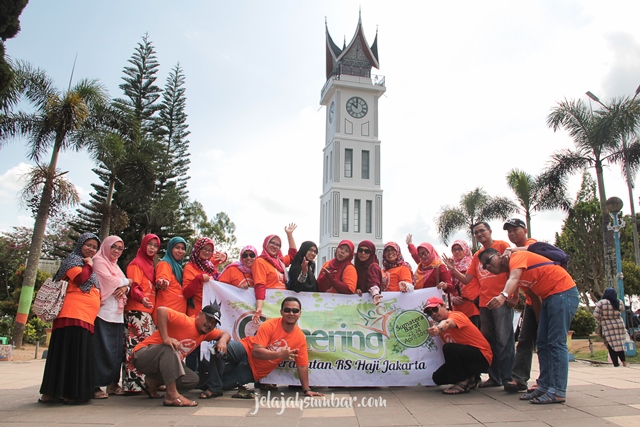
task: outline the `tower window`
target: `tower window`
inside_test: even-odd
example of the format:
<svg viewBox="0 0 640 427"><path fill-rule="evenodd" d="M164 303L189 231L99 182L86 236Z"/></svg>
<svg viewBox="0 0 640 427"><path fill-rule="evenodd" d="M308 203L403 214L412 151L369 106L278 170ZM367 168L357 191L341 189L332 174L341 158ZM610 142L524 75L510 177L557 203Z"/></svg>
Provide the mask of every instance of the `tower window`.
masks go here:
<svg viewBox="0 0 640 427"><path fill-rule="evenodd" d="M344 232L348 232L349 230L349 199L345 198L344 200L343 198L342 220L342 231Z"/></svg>
<svg viewBox="0 0 640 427"><path fill-rule="evenodd" d="M362 153L362 163L361 178L364 179L369 179L370 152L367 150L363 150Z"/></svg>
<svg viewBox="0 0 640 427"><path fill-rule="evenodd" d="M345 177L352 178L353 176L353 149L345 149L344 175Z"/></svg>
<svg viewBox="0 0 640 427"><path fill-rule="evenodd" d="M368 233L372 233L372 201L367 199L366 203L365 222L365 232Z"/></svg>
<svg viewBox="0 0 640 427"><path fill-rule="evenodd" d="M360 231L360 204L361 200L357 199L355 200L354 201L354 232L359 233Z"/></svg>

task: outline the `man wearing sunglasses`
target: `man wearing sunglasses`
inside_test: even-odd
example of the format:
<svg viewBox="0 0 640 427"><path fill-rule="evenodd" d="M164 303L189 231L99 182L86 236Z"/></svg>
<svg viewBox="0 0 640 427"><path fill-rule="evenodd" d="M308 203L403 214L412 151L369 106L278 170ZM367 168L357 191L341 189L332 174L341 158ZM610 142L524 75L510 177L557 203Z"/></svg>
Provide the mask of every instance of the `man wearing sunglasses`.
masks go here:
<svg viewBox="0 0 640 427"><path fill-rule="evenodd" d="M465 274L458 272L452 259L443 255L442 259L455 277L466 286L463 292L466 298L474 299L479 293L480 330L490 344L493 354L493 361L489 371L489 379L479 385L480 388L504 386L512 381L512 369L515 359L513 321L514 309L507 304L491 310L487 305L490 299L502 290L507 279L505 273L494 273L483 268L478 258L479 250L474 255L471 263ZM501 254L511 246L507 242L493 239L491 227L485 221L476 223L473 227L473 234L484 249L492 248Z"/></svg>
<svg viewBox="0 0 640 427"><path fill-rule="evenodd" d="M308 367L308 358L306 337L297 324L301 314L301 303L296 297L286 297L282 302L280 311L281 317L270 319L261 324L256 335L244 338L240 341L231 341L227 344L226 353L219 352L214 363L210 363L207 386L213 397L222 396L222 390L232 389L240 385L261 380L274 370L283 361L295 361L299 379L305 396L322 396L322 394L311 390L309 386ZM246 398L251 398L255 396L246 390L241 389L238 393L231 397Z"/></svg>
<svg viewBox="0 0 640 427"><path fill-rule="evenodd" d="M432 378L436 385L449 384L455 384L451 387L444 390L442 394L464 394L476 386L481 373L487 372L492 361L493 356L490 345L478 329L464 313L447 310L444 301L437 297L431 297L426 302L424 311L433 322L427 332L432 336L440 336L445 343L442 349L445 363L434 372Z"/></svg>
<svg viewBox="0 0 640 427"><path fill-rule="evenodd" d="M527 400L535 404L563 403L565 401L568 377L568 352L566 338L571 321L578 307L579 297L575 282L566 270L555 262L535 253L527 251L519 251L501 256L496 250L489 248L479 253L479 258L485 268L495 274L508 273L509 277L502 291L488 302L488 308L495 309L503 306L509 295L517 291L518 287L522 288L531 299L533 309L539 320L537 340L539 365L538 388L521 396L519 400Z"/></svg>

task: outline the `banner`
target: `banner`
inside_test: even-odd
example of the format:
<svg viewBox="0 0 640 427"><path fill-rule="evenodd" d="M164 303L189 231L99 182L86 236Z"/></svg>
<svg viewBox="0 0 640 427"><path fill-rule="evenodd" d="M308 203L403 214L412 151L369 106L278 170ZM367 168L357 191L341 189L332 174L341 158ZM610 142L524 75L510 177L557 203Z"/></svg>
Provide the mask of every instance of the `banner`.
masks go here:
<svg viewBox="0 0 640 427"><path fill-rule="evenodd" d="M309 375L311 386L408 386L433 385L432 374L445 362L441 352L442 342L440 337L433 338L428 335L428 318L423 312L425 301L432 296L441 296L441 292L433 287L408 293L394 292L384 292L382 301L376 307L368 294L362 296L325 293L294 292L285 290L267 290L263 311L264 319L280 317L281 301L288 296L294 296L302 302L302 312L298 325L306 335L309 354ZM258 327L252 320L255 307L255 289L242 289L224 283L211 281L204 284L203 297L203 306L215 302L221 307L222 316L219 328L229 333L234 340L240 340L245 337L255 335ZM262 381L266 383L289 384L299 384L295 362L283 361L278 368Z"/></svg>

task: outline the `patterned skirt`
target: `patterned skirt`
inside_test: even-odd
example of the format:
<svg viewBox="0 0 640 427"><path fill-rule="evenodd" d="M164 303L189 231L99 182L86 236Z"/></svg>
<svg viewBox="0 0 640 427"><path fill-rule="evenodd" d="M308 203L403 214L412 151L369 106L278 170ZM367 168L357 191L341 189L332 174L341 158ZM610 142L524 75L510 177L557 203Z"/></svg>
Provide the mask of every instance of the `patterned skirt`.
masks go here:
<svg viewBox="0 0 640 427"><path fill-rule="evenodd" d="M130 360L133 349L138 344L155 332L156 328L150 313L138 311L126 311L124 314L124 321L125 325L124 336L125 360L122 374L123 384L122 386L125 392L139 392L142 390L137 383L144 382L144 375L137 372Z"/></svg>

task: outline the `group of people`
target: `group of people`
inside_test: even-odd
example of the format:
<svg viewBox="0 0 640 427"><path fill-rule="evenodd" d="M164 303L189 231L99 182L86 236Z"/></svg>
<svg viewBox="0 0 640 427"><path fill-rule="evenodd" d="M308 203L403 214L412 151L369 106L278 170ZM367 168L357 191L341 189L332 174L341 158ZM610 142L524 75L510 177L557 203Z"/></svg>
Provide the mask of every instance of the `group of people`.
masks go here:
<svg viewBox="0 0 640 427"><path fill-rule="evenodd" d="M345 239L338 244L333 258L316 269L317 245L307 240L297 249L293 234L296 224L285 226L289 251L283 256L280 236L270 235L265 238L260 255L254 246L243 246L238 260L218 270L228 259L225 253L216 252L213 240L203 237L196 239L187 263L182 267L188 244L181 236L170 239L164 257L154 266L161 241L156 235L144 235L136 256L123 273L116 262L124 249L123 240L111 235L102 242L92 233L83 233L71 255L63 262L55 278L70 282L62 310L55 321L41 389L41 402L85 402L93 398L106 398L111 394L147 394L153 398L164 397L165 406L192 406L198 403L181 396L180 389L201 388L201 398L219 397L224 389L238 387L237 397L252 396L243 386L250 381L267 388L273 385L259 383L280 360L295 358L304 392L313 395L308 386L306 344L296 323L303 309L296 298L286 298L281 308L282 318L261 323L256 336L236 344L227 333L215 329L221 320L217 305L202 306L204 282L215 280L255 292L256 303L254 321L260 324L266 289L286 289L298 292L328 292L362 295L368 293L377 305L385 292L411 292L416 289L435 287L443 291L443 298L430 298L425 304L425 312L431 320L430 336L443 335L445 364L432 375L435 384L454 384L443 392L457 395L473 388L502 386L508 391L527 390L533 350L537 344L541 370L536 386L520 397L535 403L564 402L568 375L566 333L579 301L575 283L563 268L525 249L536 240L528 239L524 221L512 218L503 226L516 249L506 242L492 239L492 232L486 221L474 225L473 232L482 249L473 256L466 242L457 239L451 246L452 257L440 256L430 243L413 244L411 234L406 239L408 250L418 267L414 270L403 258L399 244L391 241L383 246L381 266L373 242L365 240L357 244ZM527 301L517 347L514 342L513 308L518 297L518 286L526 292ZM296 334L291 340L300 346L275 350L268 344L285 334ZM194 351L203 340L216 340L215 354L200 361L200 351ZM489 380L480 381L480 373L489 372Z"/></svg>

